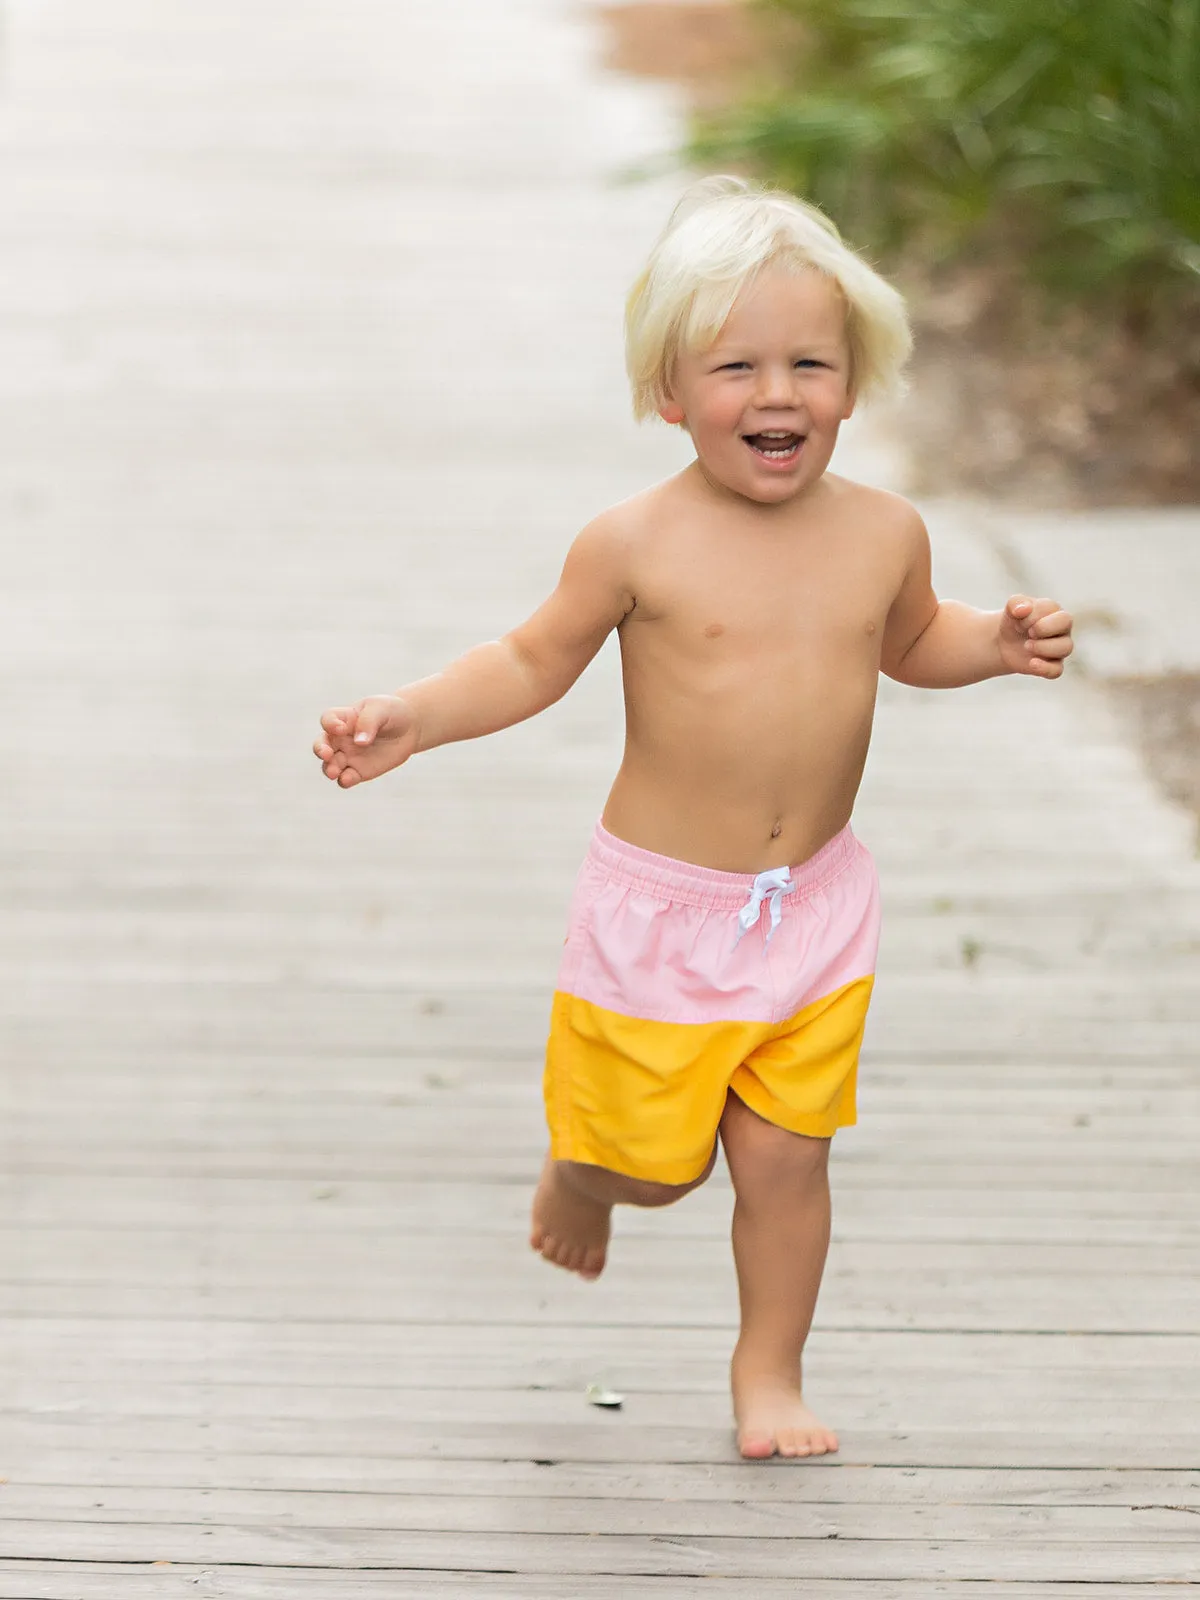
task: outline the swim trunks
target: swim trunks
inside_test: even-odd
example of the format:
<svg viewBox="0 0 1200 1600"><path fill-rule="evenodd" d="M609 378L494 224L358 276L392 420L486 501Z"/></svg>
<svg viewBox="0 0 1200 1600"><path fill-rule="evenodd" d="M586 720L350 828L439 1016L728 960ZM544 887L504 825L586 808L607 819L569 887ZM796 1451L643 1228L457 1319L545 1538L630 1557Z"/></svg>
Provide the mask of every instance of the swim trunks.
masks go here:
<svg viewBox="0 0 1200 1600"><path fill-rule="evenodd" d="M802 865L751 875L705 869L632 846L598 826L576 884L552 1010L544 1082L552 1157L597 1165L633 1177L675 1185L693 1182L708 1164L729 1089L765 1120L796 1133L823 1138L854 1122L857 1063L874 974L879 930L878 886L873 860L847 827Z"/></svg>

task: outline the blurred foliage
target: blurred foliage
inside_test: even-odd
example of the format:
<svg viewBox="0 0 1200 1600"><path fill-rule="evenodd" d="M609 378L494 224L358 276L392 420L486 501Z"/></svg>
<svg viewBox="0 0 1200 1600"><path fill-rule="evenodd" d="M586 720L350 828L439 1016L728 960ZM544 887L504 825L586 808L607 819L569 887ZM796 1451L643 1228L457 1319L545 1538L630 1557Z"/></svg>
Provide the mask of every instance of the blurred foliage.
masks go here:
<svg viewBox="0 0 1200 1600"><path fill-rule="evenodd" d="M753 0L766 33L765 80L732 104L697 116L688 159L710 170L727 163L816 200L856 243L892 254L918 251L928 260L968 260L1004 243L1037 278L1073 293L1113 293L1131 310L1200 293L1200 0Z"/></svg>

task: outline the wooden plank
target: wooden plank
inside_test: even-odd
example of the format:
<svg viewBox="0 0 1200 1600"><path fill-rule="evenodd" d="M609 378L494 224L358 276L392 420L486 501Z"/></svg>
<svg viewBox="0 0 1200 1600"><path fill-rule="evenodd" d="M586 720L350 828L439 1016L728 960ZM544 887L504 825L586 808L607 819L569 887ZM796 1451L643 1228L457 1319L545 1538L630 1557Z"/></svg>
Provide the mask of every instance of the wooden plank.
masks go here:
<svg viewBox="0 0 1200 1600"><path fill-rule="evenodd" d="M14 1413L75 1412L110 1415L126 1405L131 1415L254 1415L273 1397L282 1415L359 1414L440 1415L439 1398L445 1391L466 1396L543 1393L561 1394L565 1416L573 1415L589 1383L599 1378L619 1383L632 1414L695 1417L697 1396L725 1400L727 1359L676 1372L642 1363L612 1348L586 1365L579 1357L530 1359L522 1371L502 1360L465 1358L458 1364L432 1357L397 1362L394 1382L386 1383L386 1364L373 1361L358 1384L346 1385L333 1361L301 1363L248 1357L236 1363L237 1376L205 1377L200 1363L150 1360L139 1385L137 1360L116 1361L108 1374L68 1360L40 1364L36 1377L25 1370L12 1383L10 1408ZM814 1396L844 1419L910 1414L933 1426L948 1426L966 1417L1023 1422L1045 1415L1047 1424L1070 1425L1093 1407L1117 1421L1126 1412L1171 1421L1200 1398L1194 1367L1174 1366L1151 1371L1134 1365L1077 1371L997 1368L997 1399L979 1398L976 1373L963 1362L945 1372L935 1366L887 1365L868 1379L857 1362L822 1360L816 1351L810 1364ZM549 1401L506 1404L523 1421L552 1413ZM503 1402L478 1400L479 1414L492 1412ZM1052 1406L1045 1398L1051 1384L1056 1398ZM413 1401L416 1391L427 1396L421 1405Z"/></svg>
<svg viewBox="0 0 1200 1600"><path fill-rule="evenodd" d="M130 1126L131 1107L109 1102L85 1103L56 1118L50 1106L16 1107L9 1122L17 1144L36 1148L48 1144L56 1126L64 1153L87 1145L89 1129L110 1156L145 1159L156 1151L179 1149L196 1157L210 1152L216 1171L221 1159L263 1159L273 1137L297 1151L328 1152L328 1159L345 1161L356 1147L375 1165L391 1154L397 1161L428 1147L432 1131L452 1120L454 1131L447 1153L462 1159L485 1148L489 1129L492 1151L525 1157L534 1175L546 1141L542 1108L531 1091L515 1104L490 1104L450 1094L435 1106L397 1094L361 1105L262 1106L247 1116L238 1106L216 1108L199 1099L167 1105L142 1104L137 1126ZM1136 1165L1130 1146L1131 1132L1155 1140L1162 1164L1193 1174L1187 1117L1141 1113L1105 1115L1078 1101L1074 1110L1040 1114L1014 1157L1012 1169L1022 1174L1052 1149L1063 1167L1111 1163L1118 1175ZM903 1136L915 1156L984 1160L998 1165L997 1151L1016 1144L1017 1131L1038 1109L1034 1106L1021 1112L942 1114L935 1131L921 1114L873 1113L867 1131L852 1142L855 1149L867 1138L878 1143Z"/></svg>
<svg viewBox="0 0 1200 1600"><path fill-rule="evenodd" d="M531 1189L544 1154L545 1134L531 1108L527 1134L518 1147L471 1146L456 1128L436 1151L397 1130L397 1138L360 1149L352 1138L336 1141L323 1137L318 1119L305 1139L274 1148L267 1136L231 1149L203 1137L194 1121L183 1134L144 1144L132 1138L103 1147L88 1146L80 1129L73 1149L65 1132L62 1147L47 1146L15 1164L16 1177L85 1171L100 1176L150 1176L165 1170L189 1178L285 1176L315 1181L393 1181L406 1178L522 1184ZM1005 1162L1001 1151L982 1134L963 1151L928 1134L921 1142L921 1163L896 1155L894 1139L887 1148L881 1129L869 1124L844 1140L836 1180L840 1186L862 1182L926 1188L935 1180L952 1188L965 1187L972 1172L980 1183L1010 1189L1033 1187L1051 1195L1063 1188L1134 1186L1141 1169L1130 1143L1045 1138ZM1166 1150L1147 1179L1157 1193L1190 1195L1195 1186L1194 1165L1183 1142Z"/></svg>
<svg viewBox="0 0 1200 1600"><path fill-rule="evenodd" d="M330 1284L374 1274L425 1269L440 1263L477 1275L483 1283L511 1270L514 1240L452 1229L362 1237L355 1229L299 1235L290 1246L277 1236L233 1235L214 1252L206 1276L212 1286L233 1287L249 1283L278 1287L307 1282L315 1269ZM837 1265L841 1276L878 1278L891 1273L958 1273L973 1268L995 1277L1107 1276L1184 1279L1196 1260L1193 1241L1178 1245L1155 1243L1121 1245L1107 1241L1015 1242L841 1238ZM192 1278L196 1266L187 1258L197 1235L193 1228L151 1233L84 1228L40 1231L34 1253L25 1232L0 1228L0 1271L20 1260L27 1282L100 1279L125 1286ZM625 1282L650 1269L657 1273L663 1239L674 1237L669 1224L619 1234L616 1274ZM728 1238L717 1232L705 1237L691 1236L692 1255L669 1275L683 1281L721 1269L729 1254Z"/></svg>
<svg viewBox="0 0 1200 1600"><path fill-rule="evenodd" d="M427 1232L474 1230L480 1236L519 1234L528 1220L530 1183L499 1185L471 1177L464 1180L349 1177L333 1183L308 1181L268 1172L254 1179L205 1175L198 1179L167 1171L147 1175L105 1174L102 1181L82 1172L31 1172L26 1158L19 1167L21 1216L26 1235L72 1225L85 1216L114 1233L132 1228L150 1234L194 1225L200 1213L208 1228L247 1230L263 1238L279 1232L347 1231L364 1238L420 1223ZM1049 1191L1032 1184L1004 1189L981 1189L963 1178L957 1187L933 1174L926 1184L890 1185L884 1198L865 1167L846 1169L835 1149L835 1235L839 1238L1038 1239L1103 1238L1128 1244L1151 1235L1164 1244L1186 1243L1200 1227L1200 1217L1180 1210L1179 1194L1148 1188L1058 1187ZM669 1214L672 1238L726 1238L732 1201L720 1162L712 1181ZM619 1212L617 1226L622 1237L661 1229L657 1216L630 1208Z"/></svg>
<svg viewBox="0 0 1200 1600"><path fill-rule="evenodd" d="M1103 1276L1050 1282L1016 1274L1000 1284L975 1279L964 1283L925 1281L918 1288L907 1275L895 1273L886 1281L845 1283L833 1265L822 1295L821 1325L826 1328L925 1328L933 1330L1038 1332L1070 1325L1079 1332L1189 1334L1200 1318L1200 1285L1163 1278L1115 1290ZM136 1294L147 1313L186 1320L247 1315L269 1323L313 1313L314 1299L332 1321L403 1323L409 1316L425 1323L438 1315L481 1326L481 1302L488 1293L513 1292L512 1278L526 1270L524 1255L513 1258L510 1274L498 1273L486 1284L415 1285L399 1293L386 1283L345 1283L315 1298L311 1288L207 1287L203 1270L195 1269L192 1282L160 1287L137 1286ZM527 1302L497 1309L486 1321L497 1329L528 1319L531 1307L543 1302L554 1305L548 1327L566 1329L593 1322L615 1326L640 1326L654 1321L688 1327L731 1327L735 1303L731 1267L724 1287L688 1282L665 1286L657 1274L633 1275L587 1302L568 1289L530 1287ZM117 1285L63 1283L0 1285L0 1316L123 1316L131 1290Z"/></svg>
<svg viewBox="0 0 1200 1600"><path fill-rule="evenodd" d="M1138 1124L1170 1144L1179 1140L1179 1122L1200 1110L1194 1070L1187 1062L1112 1067L1100 1081L1092 1063L1040 1074L1011 1062L893 1063L876 1060L862 1067L860 1092L865 1120L886 1130L927 1126L933 1117L952 1139L982 1118L998 1120L997 1138L1006 1136L1016 1097L1026 1117L1035 1114L1042 1132L1072 1127ZM454 1105L475 1114L497 1112L501 1124L540 1108L535 1063L496 1060L447 1063L436 1059L362 1058L345 1064L345 1084L335 1085L322 1065L304 1057L277 1062L243 1058L206 1068L202 1062L174 1063L169 1113L179 1116L207 1114L210 1130L311 1118L313 1111L336 1112L348 1122L383 1107L404 1105L428 1115ZM124 1057L119 1064L94 1063L94 1070L41 1061L21 1082L20 1115L45 1118L68 1096L80 1114L86 1107L118 1109L135 1101L160 1118L169 1112L167 1105L146 1105L147 1065Z"/></svg>
<svg viewBox="0 0 1200 1600"><path fill-rule="evenodd" d="M125 1419L144 1428L163 1423L208 1427L218 1422L244 1433L243 1425L261 1421L295 1432L302 1423L341 1425L350 1433L361 1424L401 1427L479 1422L490 1426L569 1426L585 1414L587 1377L570 1387L440 1388L431 1383L378 1389L340 1387L335 1383L304 1387L237 1384L211 1388L200 1378L143 1387L134 1382L79 1386L57 1377L17 1383L12 1413L34 1417L79 1414L91 1419ZM1061 1396L1006 1385L991 1396L980 1396L969 1382L945 1385L911 1376L902 1395L877 1390L849 1394L821 1373L811 1387L825 1414L838 1418L843 1431L884 1426L918 1431L954 1428L966 1415L980 1428L1039 1426L1055 1434L1064 1430L1088 1431L1080 1419L1099 1412L1094 1431L1106 1437L1123 1428L1169 1433L1178 1423L1181 1408L1194 1398L1195 1383L1181 1392L1135 1393L1114 1398L1099 1384L1096 1393ZM621 1369L609 1361L602 1371L626 1393L624 1411L630 1426L709 1426L717 1429L729 1422L730 1404L724 1386L671 1392L628 1389Z"/></svg>
<svg viewBox="0 0 1200 1600"><path fill-rule="evenodd" d="M294 1600L295 1595L312 1593L324 1600L359 1600L360 1596L426 1595L479 1596L491 1600L563 1600L563 1578L524 1572L516 1577L489 1573L453 1572L357 1571L351 1577L327 1570L305 1572L296 1567L274 1571L168 1563L157 1569L104 1563L95 1567L56 1562L47 1567L35 1562L0 1569L0 1600L112 1600L113 1594L153 1595L154 1600L178 1600L182 1597L238 1595L238 1600ZM898 1580L814 1580L804 1577L805 1600L962 1600L978 1591L978 1584L936 1579ZM721 1600L794 1600L797 1579L708 1577L703 1589ZM1083 1582L1069 1586L1070 1600L1152 1600L1155 1585ZM572 1600L628 1600L628 1578L573 1574L570 1581ZM695 1600L695 1580L640 1575L640 1591L654 1600ZM986 1594L996 1600L1048 1600L1046 1585L990 1580Z"/></svg>
<svg viewBox="0 0 1200 1600"><path fill-rule="evenodd" d="M73 1525L14 1521L0 1525L0 1557L79 1559L81 1543L100 1560L241 1563L353 1570L364 1566L442 1572L517 1570L571 1576L578 1572L640 1577L655 1575L701 1578L733 1576L840 1578L953 1578L989 1582L998 1577L1053 1582L1092 1580L1153 1583L1189 1583L1195 1578L1195 1545L1147 1538L1091 1545L1033 1537L999 1545L961 1541L931 1542L920 1535L904 1540L842 1538L830 1533L806 1538L734 1538L619 1535L443 1533L331 1528L197 1528L188 1524L143 1528L91 1524L82 1540Z"/></svg>
<svg viewBox="0 0 1200 1600"><path fill-rule="evenodd" d="M101 1362L129 1358L139 1362L157 1353L164 1360L236 1359L286 1363L297 1359L342 1366L352 1358L355 1376L377 1363L390 1372L398 1361L442 1358L452 1363L480 1357L523 1366L553 1359L586 1361L616 1348L627 1358L657 1372L676 1363L681 1374L726 1359L728 1325L713 1328L634 1324L620 1332L598 1319L575 1331L559 1352L547 1351L546 1327L553 1327L539 1306L528 1321L509 1324L502 1342L487 1340L488 1319L457 1323L433 1319L355 1324L315 1313L279 1324L237 1317L192 1322L178 1318L158 1320L131 1313L120 1319L33 1319L0 1325L0 1351L44 1352L48 1363L90 1352ZM1200 1334L1087 1334L1065 1330L963 1333L925 1329L850 1330L821 1327L813 1331L811 1348L824 1365L844 1363L847 1369L870 1375L880 1364L899 1371L931 1365L938 1371L1046 1371L1057 1381L1072 1370L1138 1369L1152 1377L1156 1370L1193 1366Z"/></svg>
<svg viewBox="0 0 1200 1600"><path fill-rule="evenodd" d="M297 1233L306 1210L312 1218L311 1232L329 1236L352 1234L361 1243L419 1225L432 1237L454 1235L469 1227L479 1239L522 1237L529 1219L529 1191L513 1184L506 1205L478 1218L467 1209L449 1205L432 1226L427 1221L432 1202L358 1208L352 1195L334 1208L323 1202L338 1198L332 1187L292 1207L252 1206L260 1248L269 1255L270 1245ZM966 1193L962 1209L947 1217L922 1214L919 1195L911 1211L896 1205L887 1217L847 1215L851 1208L842 1194L833 1236L836 1244L880 1244L891 1239L908 1244L964 1244L974 1238L1007 1248L1028 1243L1070 1245L1084 1229L1078 1216L1049 1214L1041 1228L1032 1212L1008 1214L1008 1197L992 1199L1000 1214L985 1214L976 1202L974 1215ZM1113 1217L1099 1214L1087 1219L1088 1241L1124 1249L1152 1231L1159 1244L1171 1250L1196 1250L1200 1220L1161 1215L1170 1208L1167 1196L1141 1196L1145 1203L1132 1214ZM701 1211L697 1198L670 1224L671 1239L728 1245L728 1208ZM180 1225L196 1213L196 1204L174 1197L160 1207L161 1225L144 1229L148 1236L174 1232L194 1244L195 1229ZM59 1223L47 1222L28 1225L22 1234L26 1256L40 1258L43 1239L61 1230ZM636 1213L618 1223L622 1239L661 1237L660 1231ZM116 1215L104 1229L104 1240L137 1230L135 1217ZM234 1208L205 1205L206 1216L227 1215ZM1060 1190L1048 1198L1056 1206L1063 1197ZM1122 1197L1119 1190L1109 1197L1115 1203ZM937 1198L947 1204L946 1191ZM455 1221L456 1208L465 1213Z"/></svg>
<svg viewBox="0 0 1200 1600"><path fill-rule="evenodd" d="M457 1460L730 1464L737 1461L731 1426L642 1425L628 1418L594 1417L582 1404L578 1423L393 1423L361 1418L346 1422L318 1419L257 1421L252 1425L213 1416L197 1419L82 1416L68 1412L12 1419L10 1457L17 1464L26 1448L43 1454L53 1440L66 1452L161 1452L165 1463L171 1456L208 1456L229 1470L242 1455L264 1455ZM1127 1429L1084 1428L1091 1418L1084 1413L1074 1431L1056 1430L1037 1437L1031 1430L977 1429L967 1421L961 1430L861 1428L845 1431L838 1460L813 1470L838 1470L868 1466L1112 1469L1114 1463L1133 1469L1196 1472L1199 1452L1194 1434L1173 1432L1131 1441Z"/></svg>
<svg viewBox="0 0 1200 1600"><path fill-rule="evenodd" d="M77 1518L95 1510L125 1521L130 1513L154 1519L179 1506L182 1492L211 1520L232 1519L337 1522L336 1509L344 1508L347 1523L392 1526L394 1511L417 1499L524 1499L548 1512L560 1498L580 1503L618 1502L646 1501L689 1506L732 1503L757 1507L904 1507L925 1513L943 1506L1113 1508L1125 1514L1145 1505L1162 1512L1170 1504L1195 1507L1200 1489L1200 1474L1182 1471L1056 1469L1052 1471L912 1467L801 1471L777 1464L761 1470L744 1465L537 1464L523 1461L325 1460L239 1457L237 1485L214 1484L212 1469L185 1476L186 1459L125 1453L106 1473L81 1481L64 1476L70 1464L55 1456L3 1488L4 1513ZM52 1469L62 1478L43 1476Z"/></svg>
<svg viewBox="0 0 1200 1600"><path fill-rule="evenodd" d="M37 1336L4 1340L0 1357L13 1365L12 1404L33 1410L57 1397L62 1406L111 1411L130 1385L136 1387L142 1412L199 1388L217 1410L242 1407L241 1390L270 1388L289 1408L312 1403L305 1392L320 1391L338 1408L405 1404L407 1390L552 1391L578 1395L597 1375L607 1375L626 1395L723 1395L728 1385L728 1331L715 1329L711 1349L702 1355L674 1356L660 1347L647 1349L643 1330L591 1329L592 1337L561 1349L550 1347L545 1334L516 1327L496 1341L479 1328L470 1342L447 1338L440 1350L411 1325L392 1351L348 1349L331 1339L326 1349L292 1350L272 1340L197 1340L194 1349L178 1350L167 1334L149 1344L124 1340L119 1325L48 1349ZM1200 1398L1196 1341L1185 1356L1154 1358L1131 1351L1123 1362L1090 1351L1103 1338L1079 1337L1064 1354L1039 1361L1011 1352L987 1355L974 1340L955 1335L950 1353L940 1362L932 1349L940 1341L922 1333L918 1358L879 1344L872 1363L861 1346L830 1337L814 1337L809 1363L813 1384L839 1408L900 1390L920 1396L923 1413L929 1391L937 1391L939 1402L979 1416L978 1367L986 1359L999 1399L1015 1416L1044 1403L1049 1389L1059 1404L1188 1404Z"/></svg>
<svg viewBox="0 0 1200 1600"><path fill-rule="evenodd" d="M1195 1547L1200 1498L1175 1504L1073 1506L992 1504L896 1506L801 1500L767 1503L752 1499L653 1502L648 1500L559 1496L548 1502L532 1497L459 1494L358 1497L265 1495L198 1490L192 1521L213 1526L235 1523L243 1533L262 1531L264 1548L275 1530L303 1530L326 1539L332 1530L361 1530L364 1559L370 1560L375 1539L411 1533L571 1535L725 1539L806 1540L1071 1542ZM178 1495L91 1490L69 1502L60 1494L47 1503L5 1492L5 1523L60 1527L65 1548L77 1547L92 1526L104 1525L106 1543L117 1541L117 1529L155 1532L179 1525Z"/></svg>

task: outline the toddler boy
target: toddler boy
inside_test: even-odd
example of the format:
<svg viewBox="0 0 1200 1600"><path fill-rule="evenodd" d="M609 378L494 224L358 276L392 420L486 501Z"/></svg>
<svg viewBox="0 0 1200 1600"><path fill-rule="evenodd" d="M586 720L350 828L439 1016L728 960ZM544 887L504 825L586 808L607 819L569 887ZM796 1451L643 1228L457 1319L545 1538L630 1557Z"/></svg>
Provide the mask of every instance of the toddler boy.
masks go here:
<svg viewBox="0 0 1200 1600"><path fill-rule="evenodd" d="M846 246L822 214L788 195L709 178L685 195L629 298L626 346L636 414L688 429L697 459L679 474L597 517L574 540L554 594L506 637L477 647L431 678L324 713L314 750L327 777L349 788L442 743L484 735L534 715L564 695L614 628L621 639L626 715L625 753L577 883L553 1006L544 1081L551 1146L533 1204L532 1245L549 1261L592 1279L603 1269L613 1204L668 1205L707 1179L721 1139L736 1195L732 1232L742 1317L730 1375L741 1455L814 1456L837 1449L837 1437L804 1404L800 1369L829 1241L828 1145L835 1130L854 1121L856 1067L874 971L879 913L874 864L848 827L867 752L879 671L907 684L946 689L1009 672L1057 679L1071 650L1071 618L1052 600L1015 596L997 613L938 599L931 586L929 540L919 515L905 500L827 471L840 428L859 400L896 387L911 342L901 297Z"/></svg>

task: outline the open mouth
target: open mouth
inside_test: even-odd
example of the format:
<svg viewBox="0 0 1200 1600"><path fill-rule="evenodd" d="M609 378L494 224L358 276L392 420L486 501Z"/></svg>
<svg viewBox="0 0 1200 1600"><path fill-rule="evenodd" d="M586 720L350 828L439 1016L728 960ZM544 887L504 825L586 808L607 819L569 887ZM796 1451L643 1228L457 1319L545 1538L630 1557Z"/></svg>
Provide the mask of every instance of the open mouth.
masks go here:
<svg viewBox="0 0 1200 1600"><path fill-rule="evenodd" d="M798 458L805 437L788 431L769 431L743 435L744 442L759 458L775 466L788 466Z"/></svg>

